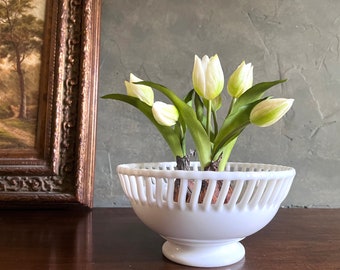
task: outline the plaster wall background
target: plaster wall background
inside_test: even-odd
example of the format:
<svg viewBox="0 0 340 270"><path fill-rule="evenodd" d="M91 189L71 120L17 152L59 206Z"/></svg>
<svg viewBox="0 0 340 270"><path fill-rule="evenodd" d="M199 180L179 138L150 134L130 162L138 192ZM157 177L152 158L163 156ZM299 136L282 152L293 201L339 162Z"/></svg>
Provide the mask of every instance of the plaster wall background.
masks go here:
<svg viewBox="0 0 340 270"><path fill-rule="evenodd" d="M324 207L340 207L340 122L340 1L332 0L227 0L103 0L102 15L99 96L115 92L125 93L124 80L128 80L130 71L142 79L158 82L174 90L182 97L192 87L191 78L194 56L212 55L218 53L227 79L234 69L244 60L254 64L254 83L286 78L287 82L270 90L271 95L296 99L293 107L286 117L274 126L266 128L248 127L240 137L231 157L232 161L271 163L292 166L297 170L296 178L284 205L289 206ZM115 170L118 163L174 160L171 153L156 130L143 115L130 106L122 103L99 99L94 207L130 206L119 185ZM228 98L225 91L224 100Z"/></svg>

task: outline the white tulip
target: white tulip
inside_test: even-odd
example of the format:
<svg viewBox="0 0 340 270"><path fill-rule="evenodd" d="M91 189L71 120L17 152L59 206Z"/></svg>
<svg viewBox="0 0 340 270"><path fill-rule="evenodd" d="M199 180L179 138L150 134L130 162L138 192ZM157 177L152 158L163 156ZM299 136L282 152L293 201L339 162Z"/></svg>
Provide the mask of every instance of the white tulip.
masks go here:
<svg viewBox="0 0 340 270"><path fill-rule="evenodd" d="M271 125L275 123L283 117L291 107L295 99L275 98L277 99L268 99L261 102L256 105L252 110L250 114L250 121L251 123L261 127L266 127Z"/></svg>
<svg viewBox="0 0 340 270"><path fill-rule="evenodd" d="M152 106L154 102L154 93L151 87L144 85L138 84L134 84L134 82L138 82L142 81L142 80L134 75L135 74L130 73L130 81L125 81L126 91L127 89L127 94L130 96L139 98L142 101L150 106Z"/></svg>
<svg viewBox="0 0 340 270"><path fill-rule="evenodd" d="M165 102L155 101L152 107L152 112L155 119L160 125L167 126L171 126L175 125L178 120L179 116L179 113L177 109L174 105L163 103Z"/></svg>
<svg viewBox="0 0 340 270"><path fill-rule="evenodd" d="M233 72L228 81L227 88L228 92L232 97L237 98L241 96L245 91L252 87L253 83L253 67L251 63L245 64L244 60L234 72Z"/></svg>
<svg viewBox="0 0 340 270"><path fill-rule="evenodd" d="M194 89L200 96L208 100L212 100L219 96L224 86L224 76L222 68L217 54L210 58L206 54L201 60L196 54L195 57L194 65L193 69L192 78Z"/></svg>

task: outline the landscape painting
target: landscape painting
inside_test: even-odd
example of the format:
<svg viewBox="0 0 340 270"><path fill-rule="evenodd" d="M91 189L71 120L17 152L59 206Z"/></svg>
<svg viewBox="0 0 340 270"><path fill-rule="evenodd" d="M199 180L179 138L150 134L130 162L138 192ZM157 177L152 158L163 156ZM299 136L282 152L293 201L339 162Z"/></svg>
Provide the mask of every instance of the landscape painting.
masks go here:
<svg viewBox="0 0 340 270"><path fill-rule="evenodd" d="M97 106L97 92L99 64L101 0L0 0L0 209L25 208L58 208L84 206L92 207L95 155Z"/></svg>
<svg viewBox="0 0 340 270"><path fill-rule="evenodd" d="M39 90L41 59L41 53L43 42L44 16L46 1L40 0L0 0L0 152L15 150L21 150L34 148L37 134L39 101Z"/></svg>

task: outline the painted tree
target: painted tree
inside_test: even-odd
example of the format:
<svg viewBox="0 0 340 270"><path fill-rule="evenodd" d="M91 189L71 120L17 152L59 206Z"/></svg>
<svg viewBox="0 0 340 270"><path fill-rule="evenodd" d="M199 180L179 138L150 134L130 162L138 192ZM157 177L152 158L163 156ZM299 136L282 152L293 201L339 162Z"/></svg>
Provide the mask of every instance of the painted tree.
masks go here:
<svg viewBox="0 0 340 270"><path fill-rule="evenodd" d="M32 0L0 0L0 58L5 59L12 64L13 68L17 75L18 79L18 85L20 101L19 108L19 118L23 119L27 119L27 99L25 85L25 71L23 63L27 57L34 53L39 53L42 45L43 21L38 19L30 13L33 9Z"/></svg>

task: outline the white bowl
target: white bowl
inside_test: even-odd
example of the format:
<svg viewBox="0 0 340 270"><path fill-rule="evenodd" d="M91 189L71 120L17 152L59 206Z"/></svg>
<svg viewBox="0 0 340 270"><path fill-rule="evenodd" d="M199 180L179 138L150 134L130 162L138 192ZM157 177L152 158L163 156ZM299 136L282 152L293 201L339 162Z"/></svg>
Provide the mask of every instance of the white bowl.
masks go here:
<svg viewBox="0 0 340 270"><path fill-rule="evenodd" d="M117 170L123 190L128 197L137 216L149 227L167 240L163 245L162 252L168 259L181 264L200 267L215 267L229 265L235 263L243 258L245 254L245 249L239 241L261 229L270 222L277 212L282 202L289 192L295 173L294 168L276 165L245 163L229 163L224 172L200 171L199 162L191 162L191 171L185 171L175 170L176 162L164 162L162 163L144 163L124 164L117 166ZM198 198L204 180L209 180L207 189L203 201ZM175 180L180 178L180 185L178 199L174 199ZM223 183L219 194L216 200L214 192L218 183ZM187 197L188 187L192 193L189 201Z"/></svg>

